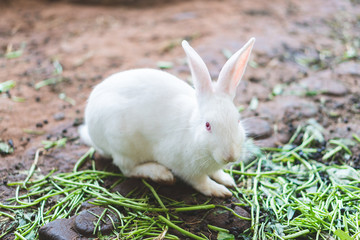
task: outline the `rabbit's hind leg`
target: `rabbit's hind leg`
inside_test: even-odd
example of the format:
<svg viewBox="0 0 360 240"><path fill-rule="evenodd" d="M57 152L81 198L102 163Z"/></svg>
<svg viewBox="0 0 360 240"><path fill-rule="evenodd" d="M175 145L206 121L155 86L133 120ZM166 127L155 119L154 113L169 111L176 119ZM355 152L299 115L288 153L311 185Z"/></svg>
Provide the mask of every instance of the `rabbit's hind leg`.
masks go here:
<svg viewBox="0 0 360 240"><path fill-rule="evenodd" d="M164 166L158 163L154 162L148 162L141 164L134 167L130 173L130 177L148 178L156 182L168 184L173 184L175 181L174 175L171 172L171 171Z"/></svg>
<svg viewBox="0 0 360 240"><path fill-rule="evenodd" d="M114 158L114 163L119 167L122 172L126 177L145 178L151 179L152 181L167 184L173 184L175 181L175 177L169 169L162 165L156 162L151 162L139 163L141 164L135 162L130 159L124 159L124 157L119 158Z"/></svg>

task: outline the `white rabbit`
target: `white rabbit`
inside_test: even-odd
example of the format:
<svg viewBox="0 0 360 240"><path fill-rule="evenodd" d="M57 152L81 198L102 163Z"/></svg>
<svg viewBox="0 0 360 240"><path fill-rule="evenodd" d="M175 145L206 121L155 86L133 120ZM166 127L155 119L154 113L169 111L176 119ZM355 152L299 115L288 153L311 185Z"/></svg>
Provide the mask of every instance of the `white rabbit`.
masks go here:
<svg viewBox="0 0 360 240"><path fill-rule="evenodd" d="M118 166L126 177L134 177L149 178L158 182L174 182L173 174L179 177L206 196L227 197L233 195L225 186L230 187L236 185L231 176L222 170L224 166L241 158L244 152L243 146L245 139L245 132L239 120L239 113L233 102L237 87L246 68L255 39L251 38L248 43L228 60L221 71L217 83L212 83L207 67L201 58L187 42L183 40L182 45L186 53L191 71L194 84L194 89L183 81L168 73L159 70L145 69L130 70L114 74L96 86L90 95L85 112L85 123L79 130L82 140L89 145L93 146L101 155L113 158L114 164Z"/></svg>

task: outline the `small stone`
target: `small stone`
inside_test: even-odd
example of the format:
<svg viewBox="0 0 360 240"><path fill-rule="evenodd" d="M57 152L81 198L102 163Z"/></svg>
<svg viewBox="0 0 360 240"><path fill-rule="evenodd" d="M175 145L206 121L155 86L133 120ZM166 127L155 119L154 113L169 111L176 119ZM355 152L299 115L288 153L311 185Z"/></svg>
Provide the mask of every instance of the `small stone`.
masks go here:
<svg viewBox="0 0 360 240"><path fill-rule="evenodd" d="M335 79L334 78L329 70L325 70L303 79L300 82L300 84L309 90L319 92L323 94L335 96L343 96L348 93L348 89L339 81Z"/></svg>
<svg viewBox="0 0 360 240"><path fill-rule="evenodd" d="M347 94L348 92L347 88L341 83L339 81L331 80L330 80L325 88L325 94L335 96L343 96Z"/></svg>
<svg viewBox="0 0 360 240"><path fill-rule="evenodd" d="M285 109L283 121L284 119L286 122L300 119L304 117L307 118L314 117L318 112L318 106L315 104L311 102L307 102L295 103L294 101L294 105L291 104L286 107Z"/></svg>
<svg viewBox="0 0 360 240"><path fill-rule="evenodd" d="M340 75L349 75L360 76L360 66L358 63L350 61L349 61L339 64L335 69L335 73L339 74Z"/></svg>
<svg viewBox="0 0 360 240"><path fill-rule="evenodd" d="M258 139L262 139L270 137L273 133L273 130L271 126L268 121L265 120L260 118L261 117L253 117L255 118L245 119L244 122L244 126L247 133L247 136L253 138Z"/></svg>
<svg viewBox="0 0 360 240"><path fill-rule="evenodd" d="M73 223L74 219L73 217L69 219L57 219L51 222L50 222L39 229L39 240L64 240L75 239L79 239L79 235L73 229Z"/></svg>
<svg viewBox="0 0 360 240"><path fill-rule="evenodd" d="M84 123L84 119L82 118L75 118L74 123L73 121L73 126L76 127L82 125Z"/></svg>
<svg viewBox="0 0 360 240"><path fill-rule="evenodd" d="M173 15L172 19L175 21L182 21L196 18L198 17L196 12L182 12L178 13L174 15Z"/></svg>
<svg viewBox="0 0 360 240"><path fill-rule="evenodd" d="M94 208L87 209L81 212L80 213L80 214L75 217L74 224L76 231L85 236L93 236L94 228L94 222L96 223L98 221L98 217L95 217L101 215L105 209L106 208L98 207L92 207ZM118 219L116 215L109 211L107 211L107 212L100 222L100 230L102 234L109 234L113 229L112 221L110 220L108 216L111 216L112 220L116 223L118 222Z"/></svg>
<svg viewBox="0 0 360 240"><path fill-rule="evenodd" d="M65 114L63 112L59 112L55 114L54 113L53 117L55 120L56 121L60 121L65 119Z"/></svg>

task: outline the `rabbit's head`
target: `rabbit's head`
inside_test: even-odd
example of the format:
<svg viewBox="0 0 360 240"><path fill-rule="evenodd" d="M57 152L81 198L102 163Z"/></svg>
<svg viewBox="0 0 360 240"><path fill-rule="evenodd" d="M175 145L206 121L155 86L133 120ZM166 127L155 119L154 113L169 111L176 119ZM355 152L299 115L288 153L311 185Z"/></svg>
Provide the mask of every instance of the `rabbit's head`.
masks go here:
<svg viewBox="0 0 360 240"><path fill-rule="evenodd" d="M195 140L198 144L202 152L207 152L217 163L222 165L239 160L244 154L245 131L240 121L240 115L233 101L236 93L236 89L245 71L255 39L253 37L244 47L237 52L226 62L221 71L217 82L212 83L207 67L201 58L187 42L183 41L182 45L186 53L191 71L195 89L198 106L197 113L192 121L195 126Z"/></svg>

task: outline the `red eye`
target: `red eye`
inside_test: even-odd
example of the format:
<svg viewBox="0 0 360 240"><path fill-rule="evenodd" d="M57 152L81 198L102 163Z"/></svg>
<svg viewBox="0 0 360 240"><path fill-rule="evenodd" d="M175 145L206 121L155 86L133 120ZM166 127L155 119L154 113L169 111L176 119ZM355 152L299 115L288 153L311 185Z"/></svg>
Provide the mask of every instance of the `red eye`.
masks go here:
<svg viewBox="0 0 360 240"><path fill-rule="evenodd" d="M211 126L209 122L206 122L205 127L206 125L206 130L210 132L211 130Z"/></svg>

